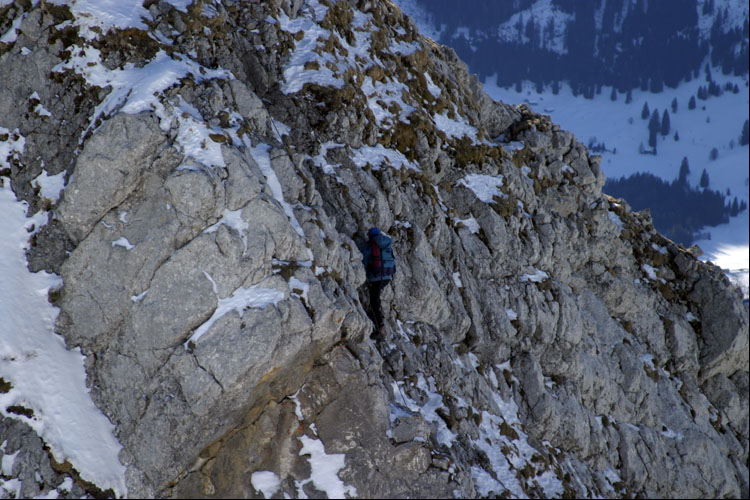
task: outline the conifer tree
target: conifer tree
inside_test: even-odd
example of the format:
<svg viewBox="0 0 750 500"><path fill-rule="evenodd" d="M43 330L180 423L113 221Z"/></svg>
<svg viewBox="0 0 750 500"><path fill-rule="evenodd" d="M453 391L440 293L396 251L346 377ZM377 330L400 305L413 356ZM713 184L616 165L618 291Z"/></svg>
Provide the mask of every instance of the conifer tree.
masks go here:
<svg viewBox="0 0 750 500"><path fill-rule="evenodd" d="M731 216L735 216L738 215L739 211L739 205L737 197L735 196L732 203L731 208Z"/></svg>
<svg viewBox="0 0 750 500"><path fill-rule="evenodd" d="M680 140L678 131L675 131L674 137L674 141L676 142Z"/></svg>
<svg viewBox="0 0 750 500"><path fill-rule="evenodd" d="M707 188L709 185L709 177L707 172L704 167L702 172L699 184L699 186L703 188Z"/></svg>
<svg viewBox="0 0 750 500"><path fill-rule="evenodd" d="M613 87L611 92L610 99L612 101L616 101L617 99L617 92L615 88Z"/></svg>
<svg viewBox="0 0 750 500"><path fill-rule="evenodd" d="M679 171L678 182L685 185L687 184L687 179L690 172L689 165L687 157L683 157Z"/></svg>
<svg viewBox="0 0 750 500"><path fill-rule="evenodd" d="M746 145L750 142L749 131L749 123L746 119L743 125L740 137L740 145Z"/></svg>
<svg viewBox="0 0 750 500"><path fill-rule="evenodd" d="M670 117L668 112L669 111L665 109L662 115L661 124L661 132L662 136L666 136L669 134L671 127L670 121Z"/></svg>
<svg viewBox="0 0 750 500"><path fill-rule="evenodd" d="M661 121L659 115L658 109L654 109L652 113L649 121L648 128L650 133L654 133L659 131L661 127Z"/></svg>
<svg viewBox="0 0 750 500"><path fill-rule="evenodd" d="M672 100L671 106L672 112L675 113L677 112L678 104L676 97Z"/></svg>
<svg viewBox="0 0 750 500"><path fill-rule="evenodd" d="M691 111L692 110L696 108L696 100L694 94L690 99L689 102L688 107Z"/></svg>
<svg viewBox="0 0 750 500"><path fill-rule="evenodd" d="M647 102L645 102L643 107L642 110L641 115L642 119L646 119L649 117L650 113L650 111Z"/></svg>
<svg viewBox="0 0 750 500"><path fill-rule="evenodd" d="M711 151L710 154L710 160L714 161L715 160L718 158L718 150L715 146Z"/></svg>
<svg viewBox="0 0 750 500"><path fill-rule="evenodd" d="M632 101L632 90L630 89L628 89L625 102L626 104L630 104Z"/></svg>

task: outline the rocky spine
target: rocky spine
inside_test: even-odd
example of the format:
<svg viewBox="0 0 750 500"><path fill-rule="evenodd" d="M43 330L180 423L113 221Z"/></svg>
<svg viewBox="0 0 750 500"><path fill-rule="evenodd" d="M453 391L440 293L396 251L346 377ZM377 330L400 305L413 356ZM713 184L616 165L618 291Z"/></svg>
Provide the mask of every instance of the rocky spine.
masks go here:
<svg viewBox="0 0 750 500"><path fill-rule="evenodd" d="M391 2L287 0L265 2L197 1L185 8L147 0L140 26L101 28L71 6L17 0L0 7L1 31L16 30L0 44L0 142L25 141L4 159L3 179L33 211L49 211L49 222L33 236L28 268L60 274L64 286L49 298L60 311L55 331L84 353L91 398L115 426L129 497L331 496L390 497L575 496L748 497L748 313L723 273L655 232L649 217L602 193L604 177L598 162L574 136L528 108L491 101L451 50L422 37ZM23 498L47 493L71 477L76 485L69 494L97 493L98 486L82 479L74 464L58 464L21 416L3 409L0 432L3 456L22 451L4 477L21 479ZM392 340L380 351L371 342L359 244L371 224L393 236L399 271L383 298ZM33 181L44 172L67 179L59 201L45 198ZM323 462L339 464L333 476L320 471ZM152 75L176 74L166 85Z"/></svg>

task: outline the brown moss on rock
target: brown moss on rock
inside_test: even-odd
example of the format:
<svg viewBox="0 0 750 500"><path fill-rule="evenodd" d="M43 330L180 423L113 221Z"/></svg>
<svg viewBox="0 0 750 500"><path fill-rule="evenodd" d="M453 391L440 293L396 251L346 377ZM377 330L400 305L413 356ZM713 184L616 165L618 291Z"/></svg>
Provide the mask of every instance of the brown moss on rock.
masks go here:
<svg viewBox="0 0 750 500"><path fill-rule="evenodd" d="M547 177L541 178L534 176L533 179L533 185L534 191L537 196L541 194L545 190L550 187L558 185L553 179Z"/></svg>
<svg viewBox="0 0 750 500"><path fill-rule="evenodd" d="M497 162L503 157L500 146L492 146L485 144L475 144L469 137L465 136L454 141L455 154L454 158L457 167L464 168L469 165L474 165L481 166L491 160Z"/></svg>
<svg viewBox="0 0 750 500"><path fill-rule="evenodd" d="M393 128L391 134L384 134L379 141L382 144L386 147L394 147L407 157L409 161L417 160L416 146L418 138L417 131L428 132L432 130L434 126L429 121L424 119L419 113L415 112L410 115L408 124L398 121Z"/></svg>
<svg viewBox="0 0 750 500"><path fill-rule="evenodd" d="M514 152L511 159L512 163L518 168L519 168L532 162L536 157L536 156L526 144L523 148Z"/></svg>
<svg viewBox="0 0 750 500"><path fill-rule="evenodd" d="M355 40L354 34L351 28L351 24L353 19L353 13L351 7L348 2L342 1L338 1L329 7L323 20L321 21L320 26L331 31L335 31L344 37L349 44L353 44Z"/></svg>
<svg viewBox="0 0 750 500"><path fill-rule="evenodd" d="M93 46L101 51L103 64L111 69L122 68L126 63L131 63L138 67L142 67L156 55L160 48L160 43L150 37L146 31L133 27L120 30L111 29L105 34L93 42Z"/></svg>
<svg viewBox="0 0 750 500"><path fill-rule="evenodd" d="M384 54L389 42L388 34L385 29L380 29L372 32L370 38L371 42L370 45L371 49L370 50L371 54L379 57Z"/></svg>
<svg viewBox="0 0 750 500"><path fill-rule="evenodd" d="M508 131L511 139L515 140L527 130L536 130L540 132L550 132L554 130L554 126L551 120L550 116L537 114L530 109L525 104L521 104L517 109L521 112L521 117L509 127Z"/></svg>
<svg viewBox="0 0 750 500"><path fill-rule="evenodd" d="M317 54L328 53L333 54L338 53L345 57L348 56L348 51L340 42L338 37L333 34L321 42L320 41L314 50Z"/></svg>
<svg viewBox="0 0 750 500"><path fill-rule="evenodd" d="M305 70L316 71L320 69L320 65L318 61L309 61L305 62L304 67Z"/></svg>
<svg viewBox="0 0 750 500"><path fill-rule="evenodd" d="M384 70L381 66L377 65L371 65L365 72L365 74L370 77L374 81L380 82L384 81L386 75Z"/></svg>

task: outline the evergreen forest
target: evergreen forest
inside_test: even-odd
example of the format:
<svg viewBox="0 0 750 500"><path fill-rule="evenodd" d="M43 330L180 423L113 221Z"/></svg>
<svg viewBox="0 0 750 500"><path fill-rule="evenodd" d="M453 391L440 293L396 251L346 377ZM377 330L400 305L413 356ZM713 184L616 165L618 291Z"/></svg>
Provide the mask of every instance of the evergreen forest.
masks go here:
<svg viewBox="0 0 750 500"><path fill-rule="evenodd" d="M742 29L727 27L728 11L715 5L714 0L707 0L699 7L684 0L611 0L603 3L604 8L599 10L600 2L573 0L551 0L559 20L548 17L543 22L529 14L517 16L515 29L519 35L510 40L500 38L497 28L515 13L533 6L533 0L490 2L483 0L465 0L459 3L449 0L418 0L419 4L431 15L434 25L445 27L443 43L448 43L481 79L496 73L498 86L510 87L526 80L534 82L539 89L550 84L554 90L561 81L567 81L576 94L591 98L605 86L611 86L623 93L636 88L659 93L666 86L674 88L683 80L689 80L701 76L701 65L710 53L712 64L727 74L744 74L748 72L748 24L746 19ZM702 38L699 31L699 8L705 16L713 16L709 39ZM565 22L564 50L551 50L549 43L560 29L559 22ZM468 27L469 37L455 35Z"/></svg>
<svg viewBox="0 0 750 500"><path fill-rule="evenodd" d="M705 188L693 188L686 181L684 175L670 183L652 174L639 172L630 176L607 180L603 191L614 197L625 199L635 211L650 208L655 228L670 239L687 247L694 241L706 235L697 233L701 228L728 222L730 216L734 216L747 208L744 201L738 202L737 198L730 200L720 192Z"/></svg>

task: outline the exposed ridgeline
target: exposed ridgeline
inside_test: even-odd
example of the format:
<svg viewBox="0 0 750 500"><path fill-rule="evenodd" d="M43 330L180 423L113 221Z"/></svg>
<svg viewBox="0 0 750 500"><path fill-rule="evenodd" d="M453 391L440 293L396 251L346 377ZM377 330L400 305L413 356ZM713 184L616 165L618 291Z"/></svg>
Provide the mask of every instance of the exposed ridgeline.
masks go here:
<svg viewBox="0 0 750 500"><path fill-rule="evenodd" d="M56 331L85 354L92 399L115 426L129 497L319 496L399 497L558 496L740 497L748 495L748 314L723 273L655 232L647 213L633 213L625 202L603 196L599 160L571 135L532 110L491 101L451 50L423 38L391 2L302 1L236 2L224 1L177 8L164 1L150 1L135 25L111 27L94 15L46 3L44 9L19 1L1 8L4 31L17 19L16 34L0 45L0 123L13 190L35 210L49 210L50 222L35 234L28 256L31 269L59 273L64 286L50 298L60 310ZM372 224L393 236L399 271L383 297L392 339L385 360L370 342L361 256L356 243ZM74 462L52 467L26 416L3 410L0 453L19 454L8 473L22 481L22 497L37 495L59 485L67 473L87 478ZM43 199L35 181L44 169L49 177L64 172L67 184L58 202Z"/></svg>

